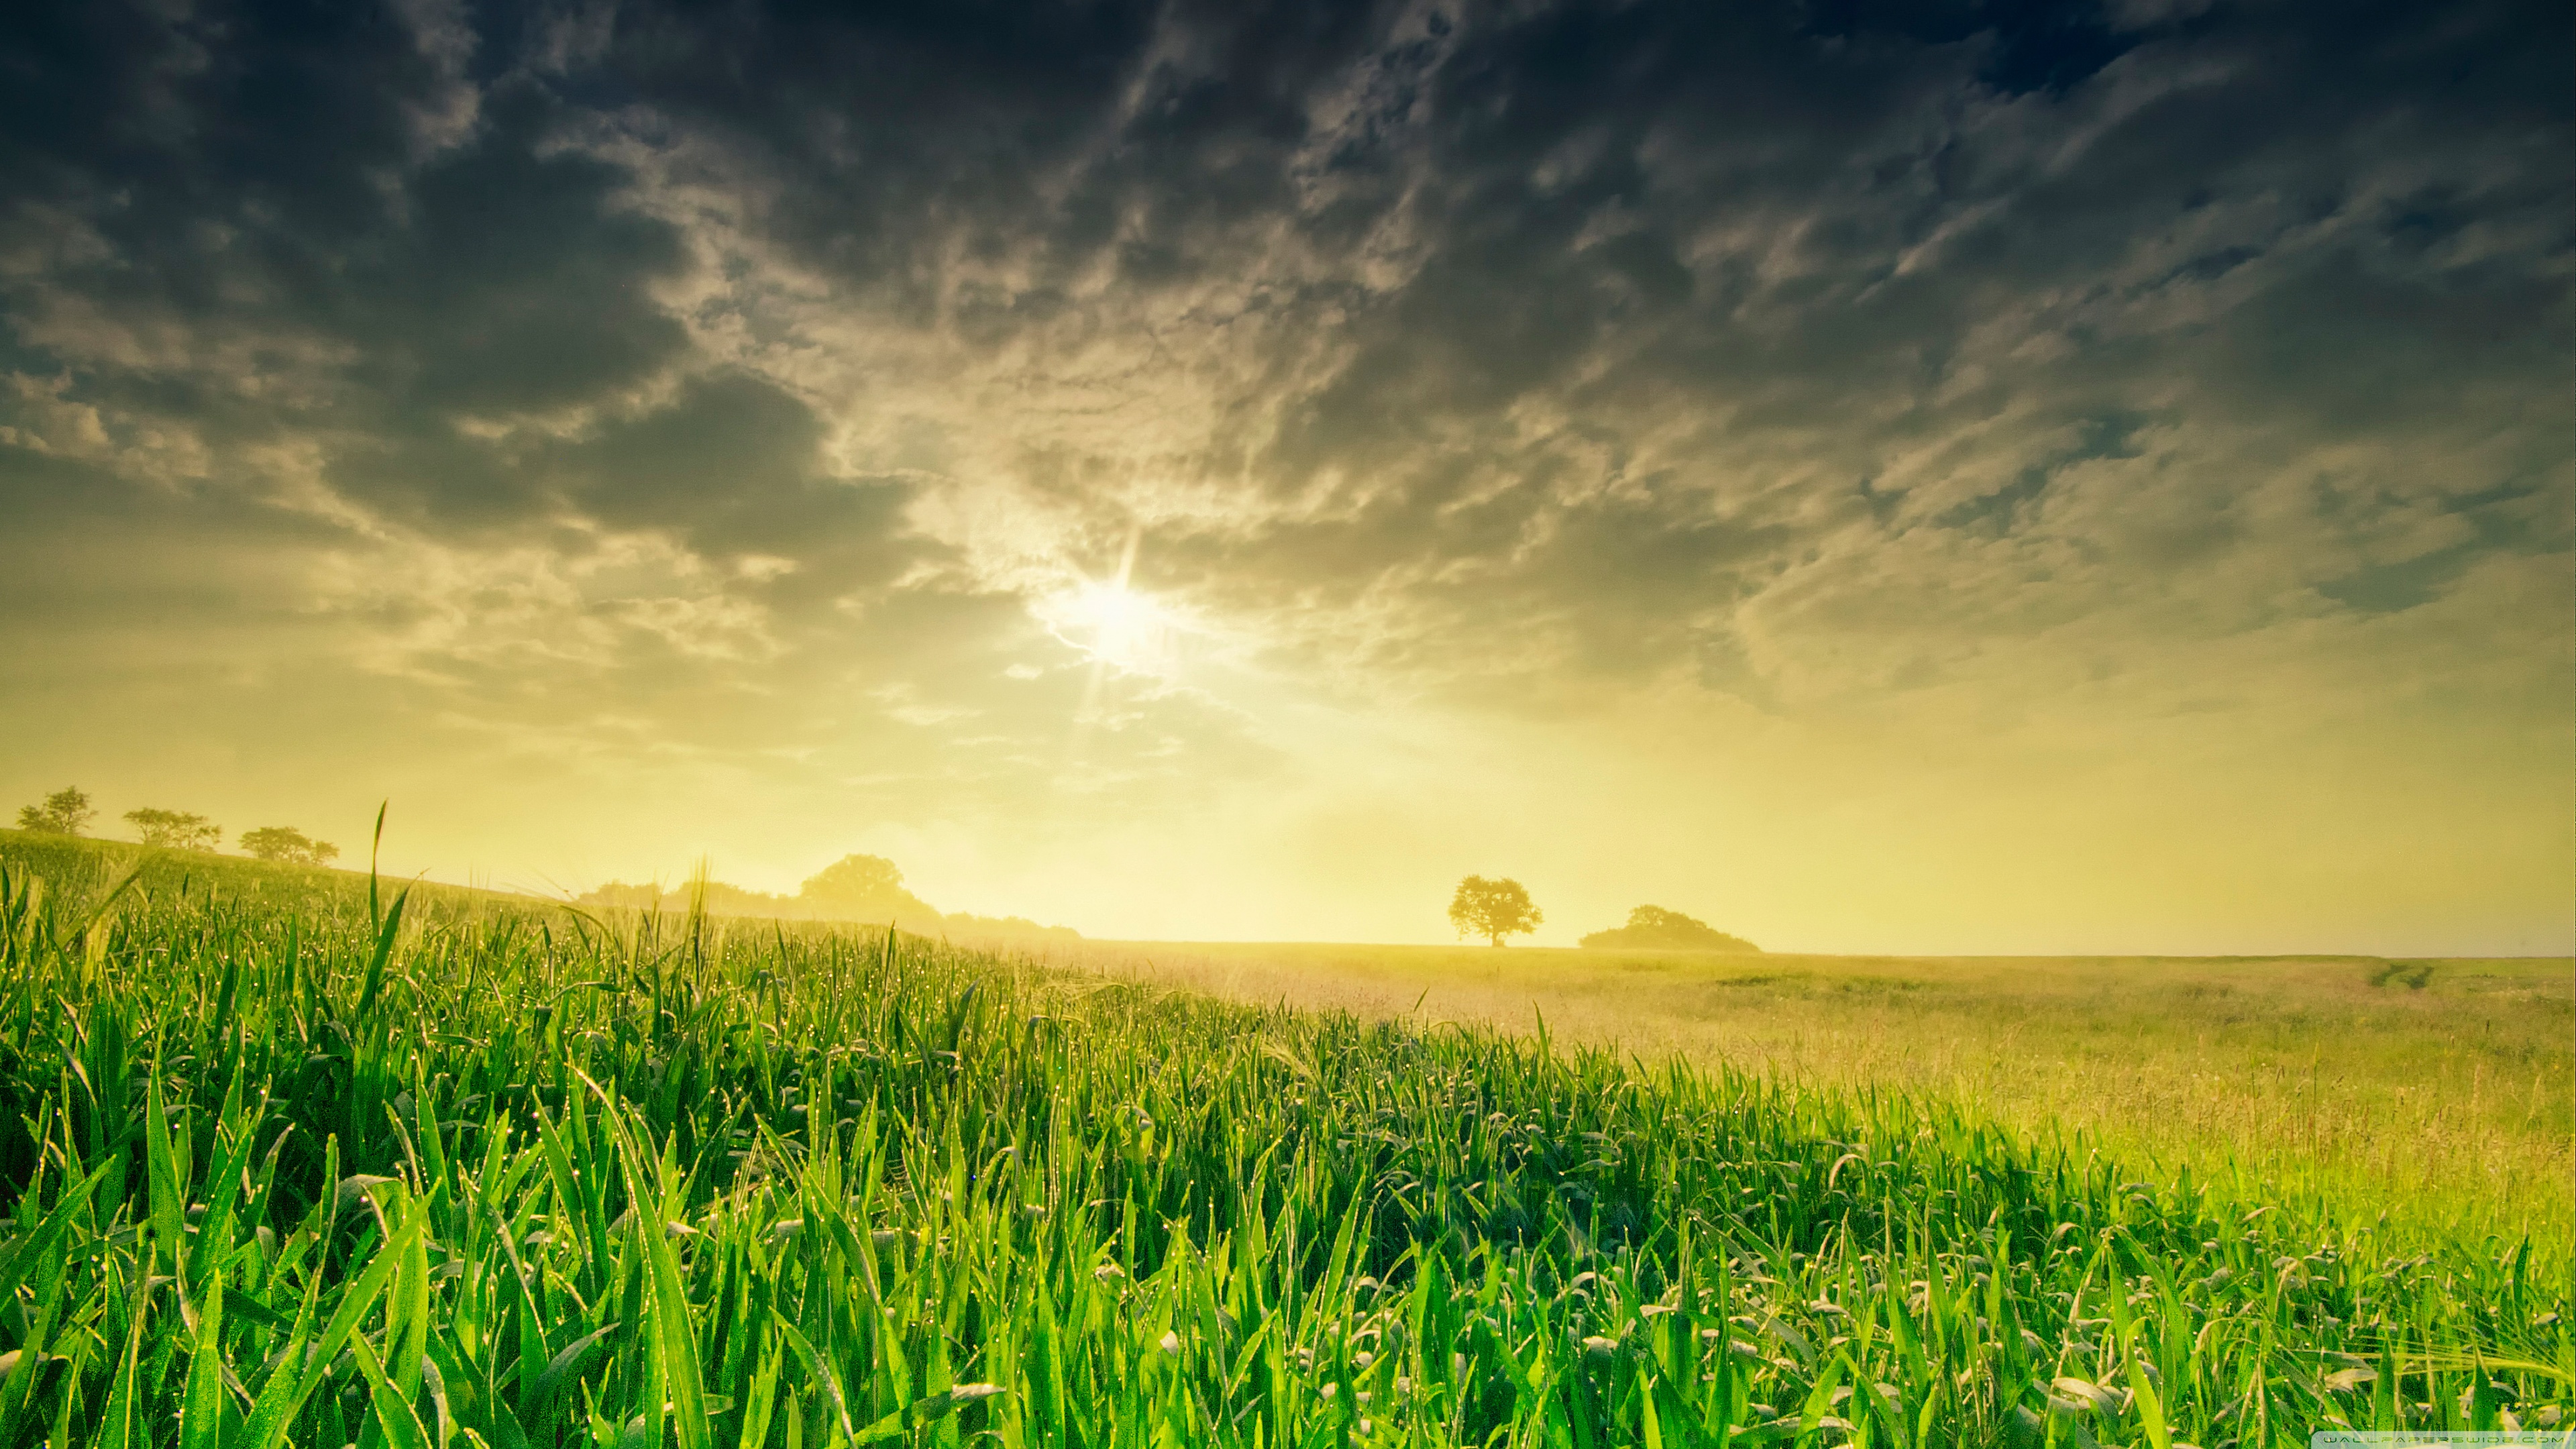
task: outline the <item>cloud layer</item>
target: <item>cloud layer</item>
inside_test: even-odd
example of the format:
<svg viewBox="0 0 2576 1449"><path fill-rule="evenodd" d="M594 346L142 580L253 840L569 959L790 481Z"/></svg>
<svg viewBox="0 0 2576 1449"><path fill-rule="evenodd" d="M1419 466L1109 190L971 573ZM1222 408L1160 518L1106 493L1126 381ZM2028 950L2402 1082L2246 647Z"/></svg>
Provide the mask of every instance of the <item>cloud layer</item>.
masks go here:
<svg viewBox="0 0 2576 1449"><path fill-rule="evenodd" d="M889 841L940 900L1057 911L1094 930L1437 932L1413 896L1468 870L1548 870L1579 909L1616 919L1648 880L1723 926L1839 944L2201 944L2318 938L2565 949L2576 682L2576 130L2565 6L1256 5L496 6L49 6L0 20L0 575L15 789L79 768L234 798L438 793L429 840L513 865L631 875L700 844L775 871ZM1063 598L1124 566L1170 630L1151 674L1098 668L1067 644ZM2376 828L2451 851L2430 873L2354 836ZM1356 838L1405 843L1369 884L1340 873Z"/></svg>

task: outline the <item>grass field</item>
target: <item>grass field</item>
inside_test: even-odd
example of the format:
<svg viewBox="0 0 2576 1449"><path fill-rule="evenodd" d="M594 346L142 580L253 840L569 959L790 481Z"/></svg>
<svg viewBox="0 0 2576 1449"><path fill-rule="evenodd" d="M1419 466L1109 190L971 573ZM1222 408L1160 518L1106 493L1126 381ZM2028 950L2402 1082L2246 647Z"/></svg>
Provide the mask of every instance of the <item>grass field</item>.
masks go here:
<svg viewBox="0 0 2576 1449"><path fill-rule="evenodd" d="M365 878L157 855L116 895L130 852L0 838L0 1172L11 1210L0 1275L0 1444L430 1446L971 1443L1077 1445L2303 1444L2313 1426L2478 1427L2559 1422L2576 1378L2568 1261L2545 1244L2453 1239L2396 1252L2368 1231L2044 1145L1957 1107L1592 1051L1541 1034L1230 1001L878 933L663 917L603 921L451 890L391 901Z"/></svg>
<svg viewBox="0 0 2576 1449"><path fill-rule="evenodd" d="M1889 958L1474 947L1104 943L1050 950L1048 959L1145 976L1232 996L1527 1030L1538 1012L1562 1038L1615 1044L1646 1058L1719 1062L1802 1083L1926 1094L2032 1134L2069 1129L2147 1171L2233 1179L2255 1200L2298 1201L2349 1220L2392 1219L2442 1236L2537 1235L2563 1257L2576 1230L2576 963L2567 959L2388 961L2366 958Z"/></svg>

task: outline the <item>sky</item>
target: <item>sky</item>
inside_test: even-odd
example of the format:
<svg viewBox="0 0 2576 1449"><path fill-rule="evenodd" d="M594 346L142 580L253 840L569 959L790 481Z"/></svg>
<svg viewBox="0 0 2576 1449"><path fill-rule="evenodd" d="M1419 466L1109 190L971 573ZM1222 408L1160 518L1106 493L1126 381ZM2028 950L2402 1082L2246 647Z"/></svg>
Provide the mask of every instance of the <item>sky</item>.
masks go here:
<svg viewBox="0 0 2576 1449"><path fill-rule="evenodd" d="M1867 952L2567 953L2576 943L2576 10L2535 3L1594 3L252 4L10 5L0 17L0 806L80 785L113 835L143 805L305 830L357 854L383 801L388 870L547 892L690 871L776 891L851 851L886 855L941 909L1023 914L1112 938L1445 941L1450 888L1469 872L1525 881L1556 945L1658 903L1776 949Z"/></svg>

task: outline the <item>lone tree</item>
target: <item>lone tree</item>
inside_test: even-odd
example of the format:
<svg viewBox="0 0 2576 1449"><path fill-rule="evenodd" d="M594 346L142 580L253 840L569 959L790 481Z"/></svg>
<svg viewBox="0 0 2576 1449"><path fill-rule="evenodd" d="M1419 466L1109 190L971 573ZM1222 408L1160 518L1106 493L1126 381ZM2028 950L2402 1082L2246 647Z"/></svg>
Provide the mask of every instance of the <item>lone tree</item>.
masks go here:
<svg viewBox="0 0 2576 1449"><path fill-rule="evenodd" d="M123 818L135 827L144 845L196 851L213 851L221 836L221 829L203 815L155 808L143 808L127 812Z"/></svg>
<svg viewBox="0 0 2576 1449"><path fill-rule="evenodd" d="M74 836L79 835L96 813L86 792L74 787L68 787L50 795L39 805L22 806L18 818L18 828L29 831Z"/></svg>
<svg viewBox="0 0 2576 1449"><path fill-rule="evenodd" d="M1460 935L1485 935L1493 947L1503 947L1506 935L1531 933L1544 919L1521 883L1507 878L1490 880L1472 874L1460 881L1447 913Z"/></svg>
<svg viewBox="0 0 2576 1449"><path fill-rule="evenodd" d="M329 843L310 839L299 830L287 827L264 827L243 832L238 841L239 847L247 853L263 860L321 866L339 854L338 847Z"/></svg>
<svg viewBox="0 0 2576 1449"><path fill-rule="evenodd" d="M819 916L875 922L891 920L936 926L942 915L904 887L901 871L888 859L853 853L802 882L797 899Z"/></svg>
<svg viewBox="0 0 2576 1449"><path fill-rule="evenodd" d="M802 882L798 895L809 900L855 901L868 902L894 897L903 893L902 874L892 861L878 856L851 854Z"/></svg>

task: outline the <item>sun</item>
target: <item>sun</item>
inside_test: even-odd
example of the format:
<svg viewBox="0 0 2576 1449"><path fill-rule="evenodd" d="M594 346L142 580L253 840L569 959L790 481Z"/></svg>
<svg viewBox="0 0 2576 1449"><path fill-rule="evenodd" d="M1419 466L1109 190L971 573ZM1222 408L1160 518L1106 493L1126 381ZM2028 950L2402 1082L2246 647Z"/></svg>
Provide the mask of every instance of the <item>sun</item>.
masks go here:
<svg viewBox="0 0 2576 1449"><path fill-rule="evenodd" d="M1085 582L1050 611L1059 637L1104 665L1129 673L1163 674L1169 671L1177 622L1167 609L1142 593L1115 582Z"/></svg>

